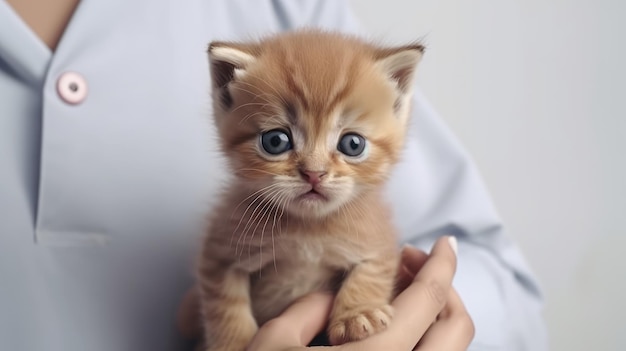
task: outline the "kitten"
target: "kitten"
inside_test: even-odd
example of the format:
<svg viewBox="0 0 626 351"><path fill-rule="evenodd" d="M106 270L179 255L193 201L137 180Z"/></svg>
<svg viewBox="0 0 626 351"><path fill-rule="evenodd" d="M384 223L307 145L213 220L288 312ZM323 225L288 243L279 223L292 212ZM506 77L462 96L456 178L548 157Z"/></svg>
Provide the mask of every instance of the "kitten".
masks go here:
<svg viewBox="0 0 626 351"><path fill-rule="evenodd" d="M399 257L389 208L383 202L383 186L403 147L415 67L421 58L424 47L415 45L392 48L380 48L352 37L313 30L304 30L269 37L259 42L240 43L212 42L209 48L215 119L221 146L235 177L211 216L209 232L203 246L197 275L207 350L243 351L261 324L278 315L296 299L310 292L325 290L334 292L336 296L327 331L331 344L338 344L362 339L386 328L394 314L390 305Z"/></svg>

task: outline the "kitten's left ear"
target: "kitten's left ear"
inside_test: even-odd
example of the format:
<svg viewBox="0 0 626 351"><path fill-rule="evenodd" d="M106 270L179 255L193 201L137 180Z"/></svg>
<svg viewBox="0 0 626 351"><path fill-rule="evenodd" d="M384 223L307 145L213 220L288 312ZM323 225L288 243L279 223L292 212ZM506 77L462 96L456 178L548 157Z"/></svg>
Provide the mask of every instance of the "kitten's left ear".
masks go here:
<svg viewBox="0 0 626 351"><path fill-rule="evenodd" d="M402 98L406 95L411 93L417 64L421 61L425 48L419 44L410 45L379 50L376 54L377 61L381 66L383 71L393 82L396 86Z"/></svg>
<svg viewBox="0 0 626 351"><path fill-rule="evenodd" d="M228 85L239 76L243 74L248 67L255 61L258 54L258 46L237 43L217 42L210 43L208 51L214 99L220 102L223 108L229 108L232 104L232 98L228 89Z"/></svg>

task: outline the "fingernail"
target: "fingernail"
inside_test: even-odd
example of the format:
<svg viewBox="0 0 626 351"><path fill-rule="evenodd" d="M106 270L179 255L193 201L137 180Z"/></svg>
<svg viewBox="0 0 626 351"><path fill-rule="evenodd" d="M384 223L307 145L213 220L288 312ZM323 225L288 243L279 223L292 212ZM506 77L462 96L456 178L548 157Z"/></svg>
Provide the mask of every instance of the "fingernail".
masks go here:
<svg viewBox="0 0 626 351"><path fill-rule="evenodd" d="M455 254L456 256L458 252L458 245L457 240L455 236L449 236L448 239L449 244Z"/></svg>
<svg viewBox="0 0 626 351"><path fill-rule="evenodd" d="M401 250L400 250L403 255L408 250L415 250L418 248L410 244L406 243L402 245Z"/></svg>
<svg viewBox="0 0 626 351"><path fill-rule="evenodd" d="M406 249L410 249L415 248L415 247L407 243L406 243L402 245L401 250L401 251L405 251Z"/></svg>

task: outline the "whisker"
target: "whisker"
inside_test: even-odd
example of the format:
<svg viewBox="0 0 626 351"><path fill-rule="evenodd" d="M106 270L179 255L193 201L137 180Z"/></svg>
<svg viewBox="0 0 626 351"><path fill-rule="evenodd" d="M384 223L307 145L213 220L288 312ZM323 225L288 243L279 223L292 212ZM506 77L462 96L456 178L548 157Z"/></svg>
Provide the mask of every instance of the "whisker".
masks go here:
<svg viewBox="0 0 626 351"><path fill-rule="evenodd" d="M274 96L268 93L258 93L248 89L235 85L231 85L232 88L240 90L248 93L252 95L253 95L253 99L257 99L258 98L263 100L265 102L270 103L273 101L271 101L264 96L268 96L272 97ZM254 86L248 83L244 82L237 82L241 84L246 84L254 87Z"/></svg>
<svg viewBox="0 0 626 351"><path fill-rule="evenodd" d="M279 226L279 237L282 236L282 228L281 221L284 213L285 207L289 205L290 201L289 197L285 195L285 202L281 201L280 204L281 210L280 214L278 218ZM277 269L276 259L275 246L274 232L273 229L271 233L272 243L272 248L273 260L275 272L278 272Z"/></svg>
<svg viewBox="0 0 626 351"><path fill-rule="evenodd" d="M266 198L266 203L261 210L259 214L260 216L258 221L254 220L256 221L256 225L252 231L252 234L250 238L248 247L248 251L249 259L251 255L251 251L252 241L254 237L261 222L267 213L267 212L266 208L271 207L276 197L281 195L281 191L279 190L275 191L271 197ZM267 216L266 223L268 218L269 220L269 216Z"/></svg>
<svg viewBox="0 0 626 351"><path fill-rule="evenodd" d="M278 211L279 208L281 211L281 216L284 209L282 206L283 201L287 199L287 194L282 194L284 195L280 198L276 207L277 209L275 213L274 214L272 227L271 231L273 237L273 233L276 227L276 223ZM280 216L279 219L280 221Z"/></svg>
<svg viewBox="0 0 626 351"><path fill-rule="evenodd" d="M268 84L257 76L252 74L248 74L251 76L257 78L270 87L276 94L270 94L269 92L257 93L250 90L245 90L240 87L236 87L248 92L256 97L260 97L265 101L269 103L274 103L274 101L270 101L266 96L274 98L278 98L282 103L286 105L287 103L283 97L276 89L276 88ZM248 86L253 88L258 89L258 87L254 85L240 80L239 84L244 84ZM279 104L275 106L280 107Z"/></svg>
<svg viewBox="0 0 626 351"><path fill-rule="evenodd" d="M256 111L252 112L243 117L238 123L238 125L240 125L245 122L249 119L258 115L260 115L264 116L268 118L270 118L273 116L269 113L264 111Z"/></svg>
<svg viewBox="0 0 626 351"><path fill-rule="evenodd" d="M278 212L278 205L284 196L285 196L283 192L277 194L279 198L275 200L271 211L267 217L265 222L261 231L261 236L259 248L260 259L259 260L259 278L261 275L261 273L263 261L263 252L264 240L263 242L265 230L272 212L274 213L274 221L276 217L276 213Z"/></svg>
<svg viewBox="0 0 626 351"><path fill-rule="evenodd" d="M237 209L246 201L252 197L256 195L258 196L250 202L245 210L241 216L237 225L233 231L231 235L231 239L229 244L229 248L232 248L232 243L234 239L235 234L239 228L243 220L249 209L263 194L265 192L278 186L278 184L272 184L256 191L252 194L248 196L237 205L231 214L230 220L232 220L235 214ZM235 247L235 253L237 252L238 246ZM238 242L239 244L239 239Z"/></svg>
<svg viewBox="0 0 626 351"><path fill-rule="evenodd" d="M264 201L259 202L255 207L243 230L241 236L240 234L240 239L243 235L243 241L245 245L245 240L248 234L248 231L252 226L257 219L259 215L262 212L257 212L261 206L266 204L267 199L265 197ZM276 189L272 190L268 195L268 196L272 196L274 193L279 191L280 189L276 190ZM240 258L243 253L243 247L239 255L240 256Z"/></svg>
<svg viewBox="0 0 626 351"><path fill-rule="evenodd" d="M233 210L231 214L231 219L233 219L233 217L236 211L244 202L252 197L257 194L263 191L268 190L279 185L280 184L274 183L262 188L256 191L241 201Z"/></svg>
<svg viewBox="0 0 626 351"><path fill-rule="evenodd" d="M238 223L238 224L231 235L231 240L230 247L232 247L232 241L236 232L237 232L242 222L250 208L257 200L261 199L265 192L269 192L271 188L273 191L273 188L278 186L278 184L272 184L272 185L262 189L254 193L259 193L248 205L242 215ZM242 234L240 233L235 250L235 254L237 253ZM254 194L248 197L249 198L254 195Z"/></svg>
<svg viewBox="0 0 626 351"><path fill-rule="evenodd" d="M240 109L244 107L251 106L263 106L261 107L273 106L272 104L266 103L254 102L250 102L238 106L230 112L233 113Z"/></svg>
<svg viewBox="0 0 626 351"><path fill-rule="evenodd" d="M271 84L257 75L255 75L251 73L246 73L249 75L259 80L263 83L268 87L273 90L276 94L275 96L279 98L286 106L287 104L287 102L285 100L275 87ZM251 86L254 87L252 84L245 82L241 82Z"/></svg>

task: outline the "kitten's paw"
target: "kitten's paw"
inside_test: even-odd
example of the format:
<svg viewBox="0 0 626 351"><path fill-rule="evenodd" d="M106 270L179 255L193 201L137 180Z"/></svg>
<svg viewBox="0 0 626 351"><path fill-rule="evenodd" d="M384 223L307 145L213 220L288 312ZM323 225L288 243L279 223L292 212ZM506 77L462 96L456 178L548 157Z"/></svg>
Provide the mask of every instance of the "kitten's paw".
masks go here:
<svg viewBox="0 0 626 351"><path fill-rule="evenodd" d="M371 306L347 311L332 318L327 331L329 339L332 345L338 345L353 341L357 341L379 332L385 330L391 321L393 313L393 309L389 304L380 306Z"/></svg>

